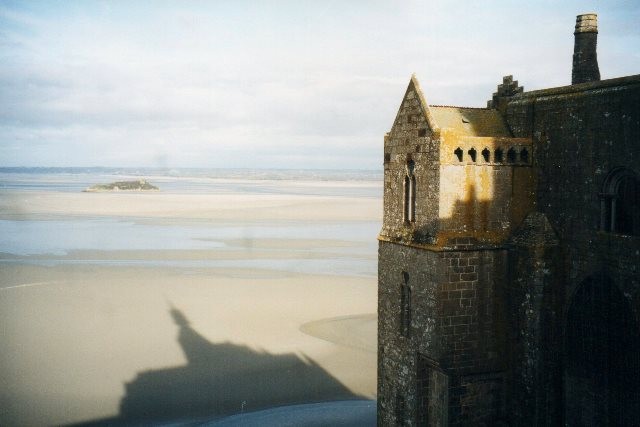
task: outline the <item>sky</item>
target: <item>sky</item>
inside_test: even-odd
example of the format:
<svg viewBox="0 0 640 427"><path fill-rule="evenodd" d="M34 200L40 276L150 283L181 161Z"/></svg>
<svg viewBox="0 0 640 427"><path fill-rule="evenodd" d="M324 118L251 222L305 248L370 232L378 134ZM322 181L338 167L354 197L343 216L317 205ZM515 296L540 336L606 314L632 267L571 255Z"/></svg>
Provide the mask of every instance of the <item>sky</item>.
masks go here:
<svg viewBox="0 0 640 427"><path fill-rule="evenodd" d="M189 1L0 1L0 166L42 166L183 167L377 169L382 166L384 133L389 131L412 72L417 76L429 104L484 107L504 75L512 74L527 91L570 84L575 15L588 12L599 13L598 57L602 79L640 73L640 1L447 1L443 0L367 1L251 1L237 0Z"/></svg>

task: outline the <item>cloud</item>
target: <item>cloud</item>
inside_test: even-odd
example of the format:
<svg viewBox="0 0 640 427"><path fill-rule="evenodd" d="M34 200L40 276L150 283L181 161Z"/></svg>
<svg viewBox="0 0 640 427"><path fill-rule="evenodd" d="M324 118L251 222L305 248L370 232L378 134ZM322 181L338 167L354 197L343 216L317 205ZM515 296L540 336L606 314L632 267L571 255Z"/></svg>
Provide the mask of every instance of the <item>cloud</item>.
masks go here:
<svg viewBox="0 0 640 427"><path fill-rule="evenodd" d="M7 165L132 165L207 166L286 167L289 161L317 167L378 167L383 134L390 126L411 73L416 71L429 102L436 104L483 106L505 74L513 74L527 90L569 83L573 19L585 7L576 1L532 3L526 10L505 0L482 3L432 1L388 2L220 2L124 3L78 2L9 4L0 7L0 163ZM604 78L638 71L640 59L635 51L640 31L630 23L638 18L638 8L622 1L601 6L600 61Z"/></svg>

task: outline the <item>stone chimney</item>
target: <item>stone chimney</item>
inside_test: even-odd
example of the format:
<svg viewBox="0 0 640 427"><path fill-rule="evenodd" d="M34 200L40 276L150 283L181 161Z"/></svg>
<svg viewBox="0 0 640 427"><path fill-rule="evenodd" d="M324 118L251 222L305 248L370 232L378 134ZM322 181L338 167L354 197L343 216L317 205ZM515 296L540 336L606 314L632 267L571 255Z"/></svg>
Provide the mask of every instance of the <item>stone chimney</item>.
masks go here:
<svg viewBox="0 0 640 427"><path fill-rule="evenodd" d="M575 34L575 40L573 57L572 80L572 84L575 84L600 80L600 74L597 59L596 47L598 30L597 27L597 14L593 13L577 15L574 36Z"/></svg>

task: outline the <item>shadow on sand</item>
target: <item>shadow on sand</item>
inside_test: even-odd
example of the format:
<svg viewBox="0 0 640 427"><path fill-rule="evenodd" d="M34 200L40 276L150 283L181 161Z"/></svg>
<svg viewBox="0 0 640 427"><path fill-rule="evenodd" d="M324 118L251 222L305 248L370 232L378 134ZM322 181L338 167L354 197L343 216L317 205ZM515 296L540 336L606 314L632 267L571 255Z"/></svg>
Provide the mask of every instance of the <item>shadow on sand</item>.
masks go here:
<svg viewBox="0 0 640 427"><path fill-rule="evenodd" d="M179 328L178 340L189 363L185 366L140 372L133 381L125 384L126 392L120 403L120 414L115 417L90 421L74 425L130 425L166 423L170 422L185 423L214 419L233 414L277 406L336 400L365 399L354 394L326 371L312 360L292 353L275 355L264 351L256 351L244 346L227 343L212 343L202 336L190 326L188 319L180 310L172 307L170 313Z"/></svg>

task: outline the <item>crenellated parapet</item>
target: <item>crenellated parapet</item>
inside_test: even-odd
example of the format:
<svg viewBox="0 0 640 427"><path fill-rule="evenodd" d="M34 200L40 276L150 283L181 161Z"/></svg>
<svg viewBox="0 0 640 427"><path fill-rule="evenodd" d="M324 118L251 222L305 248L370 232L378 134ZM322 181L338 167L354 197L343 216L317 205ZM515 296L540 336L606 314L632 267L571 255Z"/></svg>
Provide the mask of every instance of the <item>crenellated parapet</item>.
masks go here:
<svg viewBox="0 0 640 427"><path fill-rule="evenodd" d="M533 141L529 138L504 138L482 137L459 137L457 138L444 138L440 153L440 163L444 164L460 166L470 165L483 166L517 166L532 167Z"/></svg>

